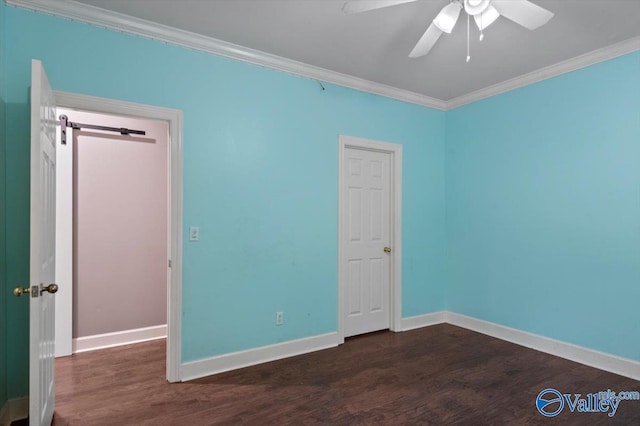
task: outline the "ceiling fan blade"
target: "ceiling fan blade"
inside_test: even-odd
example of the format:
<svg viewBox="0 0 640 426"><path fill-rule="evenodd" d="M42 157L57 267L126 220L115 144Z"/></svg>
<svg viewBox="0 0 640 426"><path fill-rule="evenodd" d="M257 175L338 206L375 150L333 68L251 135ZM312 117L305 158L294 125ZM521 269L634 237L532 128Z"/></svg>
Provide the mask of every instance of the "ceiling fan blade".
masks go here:
<svg viewBox="0 0 640 426"><path fill-rule="evenodd" d="M429 53L429 52L435 44L443 32L432 22L426 31L422 36L413 49L409 55L410 58L415 58L423 56Z"/></svg>
<svg viewBox="0 0 640 426"><path fill-rule="evenodd" d="M349 14L364 12L377 9L418 1L416 0L353 0L345 2L342 9L344 13Z"/></svg>
<svg viewBox="0 0 640 426"><path fill-rule="evenodd" d="M533 30L547 23L555 14L527 0L494 0L491 5L503 16L521 25L530 30Z"/></svg>

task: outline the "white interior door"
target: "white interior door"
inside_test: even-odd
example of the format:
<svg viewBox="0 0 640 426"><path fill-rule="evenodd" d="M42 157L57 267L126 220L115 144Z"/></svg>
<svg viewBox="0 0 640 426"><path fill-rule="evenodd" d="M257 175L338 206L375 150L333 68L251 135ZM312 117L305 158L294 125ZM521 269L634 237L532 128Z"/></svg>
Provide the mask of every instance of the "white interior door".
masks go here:
<svg viewBox="0 0 640 426"><path fill-rule="evenodd" d="M56 132L55 99L42 65L40 61L32 60L31 102L30 224L30 362L29 413L31 425L50 425L53 417L54 407L54 361L55 293L57 289L53 283L55 278L55 187L56 157L55 152Z"/></svg>
<svg viewBox="0 0 640 426"><path fill-rule="evenodd" d="M343 300L342 307L342 317L344 321L344 337L390 328L390 230L390 190L391 184L390 165L391 155L387 153L350 148L346 148L343 161L342 216L342 272L341 282L346 288L342 289Z"/></svg>

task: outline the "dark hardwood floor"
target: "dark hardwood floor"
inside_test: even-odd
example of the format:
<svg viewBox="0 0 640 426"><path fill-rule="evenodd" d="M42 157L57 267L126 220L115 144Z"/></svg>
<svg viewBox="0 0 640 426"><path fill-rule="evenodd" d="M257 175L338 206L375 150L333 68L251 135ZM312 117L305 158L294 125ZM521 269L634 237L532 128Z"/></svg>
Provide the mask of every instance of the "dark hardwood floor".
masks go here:
<svg viewBox="0 0 640 426"><path fill-rule="evenodd" d="M539 391L552 387L564 393L585 394L608 390L623 391L640 390L640 382L595 369L453 326L444 324L402 333L381 332L349 339L340 347L242 369L185 383L169 384L165 381L164 340L81 354L56 360L56 412L53 425L184 425L243 424L251 425L314 424L348 425L359 424L409 425L436 424L513 424L640 425L640 401L622 401L614 417L610 418L604 413L571 413L567 407L556 417L547 419L536 410L535 401Z"/></svg>

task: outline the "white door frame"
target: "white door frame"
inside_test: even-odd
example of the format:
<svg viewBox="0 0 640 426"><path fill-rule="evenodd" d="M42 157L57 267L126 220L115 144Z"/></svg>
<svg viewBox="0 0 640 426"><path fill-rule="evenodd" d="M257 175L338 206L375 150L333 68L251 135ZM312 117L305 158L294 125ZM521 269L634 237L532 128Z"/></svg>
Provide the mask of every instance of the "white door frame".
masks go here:
<svg viewBox="0 0 640 426"><path fill-rule="evenodd" d="M390 330L395 331L401 331L402 305L402 277L401 273L402 257L402 144L383 142L343 135L339 135L338 186L338 297L338 344L344 343L344 328L343 307L347 300L346 283L342 283L342 272L346 266L341 258L344 250L344 244L342 231L345 218L342 217L342 207L344 196L344 183L345 179L344 172L345 153L347 148L353 149L386 153L390 154L391 169L390 174L391 181L390 190L390 245L392 249L390 257L390 296L389 300Z"/></svg>
<svg viewBox="0 0 640 426"><path fill-rule="evenodd" d="M82 110L92 112L134 117L144 119L162 120L169 123L169 201L168 205L169 211L168 253L171 264L167 282L167 338L166 361L166 377L169 382L176 382L181 380L181 335L182 265L182 112L178 110L117 100L57 91L54 91L58 107Z"/></svg>

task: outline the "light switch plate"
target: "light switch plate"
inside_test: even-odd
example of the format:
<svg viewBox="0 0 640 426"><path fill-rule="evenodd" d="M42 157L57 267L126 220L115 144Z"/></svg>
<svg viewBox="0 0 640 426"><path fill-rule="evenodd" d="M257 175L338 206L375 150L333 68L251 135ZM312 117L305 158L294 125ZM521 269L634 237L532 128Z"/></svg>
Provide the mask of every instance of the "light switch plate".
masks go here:
<svg viewBox="0 0 640 426"><path fill-rule="evenodd" d="M191 226L189 229L189 241L199 241L199 227L195 226Z"/></svg>

